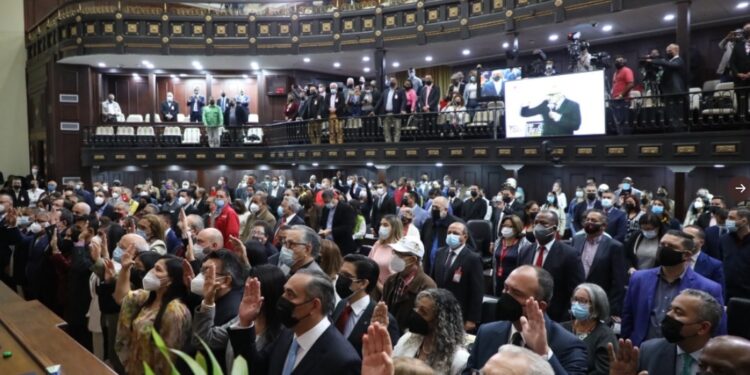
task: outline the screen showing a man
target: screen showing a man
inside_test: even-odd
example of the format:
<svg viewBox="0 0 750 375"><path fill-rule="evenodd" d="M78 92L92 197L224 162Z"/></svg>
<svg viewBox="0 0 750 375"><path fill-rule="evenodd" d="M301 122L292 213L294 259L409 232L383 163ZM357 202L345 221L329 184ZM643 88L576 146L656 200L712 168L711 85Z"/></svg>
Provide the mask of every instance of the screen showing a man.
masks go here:
<svg viewBox="0 0 750 375"><path fill-rule="evenodd" d="M506 133L508 138L550 136L605 134L604 93L604 80L602 71L591 72L556 76L517 81L506 84Z"/></svg>
<svg viewBox="0 0 750 375"><path fill-rule="evenodd" d="M495 98L504 96L504 87L507 82L521 79L522 75L522 72L520 68L510 68L508 69L498 69L482 72L481 79L481 88L482 86L481 96Z"/></svg>

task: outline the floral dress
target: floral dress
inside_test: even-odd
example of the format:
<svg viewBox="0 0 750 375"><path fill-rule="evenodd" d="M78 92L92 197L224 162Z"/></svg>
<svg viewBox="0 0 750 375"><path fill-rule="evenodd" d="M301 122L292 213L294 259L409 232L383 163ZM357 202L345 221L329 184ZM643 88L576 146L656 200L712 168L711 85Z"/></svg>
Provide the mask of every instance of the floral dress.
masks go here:
<svg viewBox="0 0 750 375"><path fill-rule="evenodd" d="M155 345L151 337L151 330L158 311L158 307L145 307L139 311L139 307L145 303L149 295L148 291L140 289L130 292L124 299L121 306L115 345L116 352L124 366L127 374L131 375L144 373L143 362L147 362L156 374L171 374L171 369L169 364ZM189 309L180 300L174 300L169 303L161 319L161 328L159 332L167 347L182 350L188 339L191 331L191 315ZM132 316L137 313L137 317Z"/></svg>

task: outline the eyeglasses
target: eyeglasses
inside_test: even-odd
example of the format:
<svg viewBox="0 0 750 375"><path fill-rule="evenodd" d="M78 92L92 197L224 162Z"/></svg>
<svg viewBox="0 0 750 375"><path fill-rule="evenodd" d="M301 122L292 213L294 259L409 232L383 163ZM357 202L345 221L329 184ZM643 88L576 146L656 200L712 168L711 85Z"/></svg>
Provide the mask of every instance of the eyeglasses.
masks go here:
<svg viewBox="0 0 750 375"><path fill-rule="evenodd" d="M354 276L344 273L338 273L338 275L339 277L352 280L353 282L356 281L361 280Z"/></svg>
<svg viewBox="0 0 750 375"><path fill-rule="evenodd" d="M577 302L577 303L589 305L591 302L591 301L586 299L580 298L575 298L575 297L571 299L571 303L573 303Z"/></svg>
<svg viewBox="0 0 750 375"><path fill-rule="evenodd" d="M287 241L283 241L282 243L285 247L290 248L294 246L303 245L307 245L307 243L290 241L291 240L285 240Z"/></svg>

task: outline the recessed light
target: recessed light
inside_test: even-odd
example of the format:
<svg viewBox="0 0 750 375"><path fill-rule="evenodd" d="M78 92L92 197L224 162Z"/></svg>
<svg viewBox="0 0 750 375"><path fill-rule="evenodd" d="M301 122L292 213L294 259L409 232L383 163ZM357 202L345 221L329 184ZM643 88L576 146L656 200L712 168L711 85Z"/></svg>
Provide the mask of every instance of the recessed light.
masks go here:
<svg viewBox="0 0 750 375"><path fill-rule="evenodd" d="M368 162L367 161L366 166L371 167L375 164L372 162Z"/></svg>
<svg viewBox="0 0 750 375"><path fill-rule="evenodd" d="M311 61L309 57L304 57L303 60L305 63L309 63Z"/></svg>
<svg viewBox="0 0 750 375"><path fill-rule="evenodd" d="M613 27L611 24L607 24L602 27L602 31L607 32L608 32L612 31Z"/></svg>
<svg viewBox="0 0 750 375"><path fill-rule="evenodd" d="M185 73L181 73L180 72L179 77L186 77L186 74Z"/></svg>
<svg viewBox="0 0 750 375"><path fill-rule="evenodd" d="M201 63L198 61L193 61L192 64L193 67L196 67L196 70L200 65L201 67Z"/></svg>
<svg viewBox="0 0 750 375"><path fill-rule="evenodd" d="M177 78L175 74L170 74L170 77L174 79L175 78Z"/></svg>
<svg viewBox="0 0 750 375"><path fill-rule="evenodd" d="M398 62L393 62L392 65L394 68L398 68L400 65L400 63Z"/></svg>
<svg viewBox="0 0 750 375"><path fill-rule="evenodd" d="M245 79L248 79L250 77L246 74L244 74L241 76Z"/></svg>
<svg viewBox="0 0 750 375"><path fill-rule="evenodd" d="M370 72L370 68L369 67L366 67L362 70L366 73L369 73Z"/></svg>
<svg viewBox="0 0 750 375"><path fill-rule="evenodd" d="M465 56L467 56L472 52L468 49L464 49L462 52L462 54Z"/></svg>
<svg viewBox="0 0 750 375"><path fill-rule="evenodd" d="M425 57L425 61L429 62L433 61L433 57L428 55L428 56Z"/></svg>
<svg viewBox="0 0 750 375"><path fill-rule="evenodd" d="M663 17L664 21L671 21L675 19L675 15L673 14L668 14Z"/></svg>
<svg viewBox="0 0 750 375"><path fill-rule="evenodd" d="M714 168L725 168L725 165L721 164L716 164L715 163Z"/></svg>
<svg viewBox="0 0 750 375"><path fill-rule="evenodd" d="M251 69L256 70L260 69L259 68L259 64L256 62L254 61L250 63L250 65Z"/></svg>
<svg viewBox="0 0 750 375"><path fill-rule="evenodd" d="M338 62L334 62L333 65L335 68L340 68L341 64Z"/></svg>
<svg viewBox="0 0 750 375"><path fill-rule="evenodd" d="M140 76L136 73L132 73L132 77L135 79L140 79Z"/></svg>
<svg viewBox="0 0 750 375"><path fill-rule="evenodd" d="M152 64L150 62L146 60L142 60L142 65L147 66Z"/></svg>
<svg viewBox="0 0 750 375"><path fill-rule="evenodd" d="M363 56L362 61L364 62L368 62L370 61L370 57L368 56Z"/></svg>
<svg viewBox="0 0 750 375"><path fill-rule="evenodd" d="M508 49L510 45L509 44L508 42L504 42L503 44L502 42L502 48L507 49Z"/></svg>
<svg viewBox="0 0 750 375"><path fill-rule="evenodd" d="M313 162L312 165L313 167L317 167L320 165L316 162Z"/></svg>
<svg viewBox="0 0 750 375"><path fill-rule="evenodd" d="M741 2L737 4L736 9L746 9L750 4L750 3L745 1L746 2Z"/></svg>
<svg viewBox="0 0 750 375"><path fill-rule="evenodd" d="M442 162L438 162L434 165L437 167L443 167L443 163Z"/></svg>
<svg viewBox="0 0 750 375"><path fill-rule="evenodd" d="M559 35L557 34L551 34L548 39L553 42L558 40L559 39Z"/></svg>
<svg viewBox="0 0 750 375"><path fill-rule="evenodd" d="M106 67L106 64L103 62L99 62L98 65L98 67L102 68Z"/></svg>

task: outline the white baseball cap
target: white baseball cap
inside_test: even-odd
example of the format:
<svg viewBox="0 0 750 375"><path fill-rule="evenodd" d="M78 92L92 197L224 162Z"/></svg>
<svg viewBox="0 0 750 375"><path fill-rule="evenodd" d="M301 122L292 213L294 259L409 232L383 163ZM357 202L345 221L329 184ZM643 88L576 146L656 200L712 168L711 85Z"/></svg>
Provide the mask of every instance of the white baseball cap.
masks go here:
<svg viewBox="0 0 750 375"><path fill-rule="evenodd" d="M405 237L397 242L390 245L393 250L400 253L412 255L416 256L421 259L424 255L425 250L423 245L421 241L413 239L408 237Z"/></svg>

